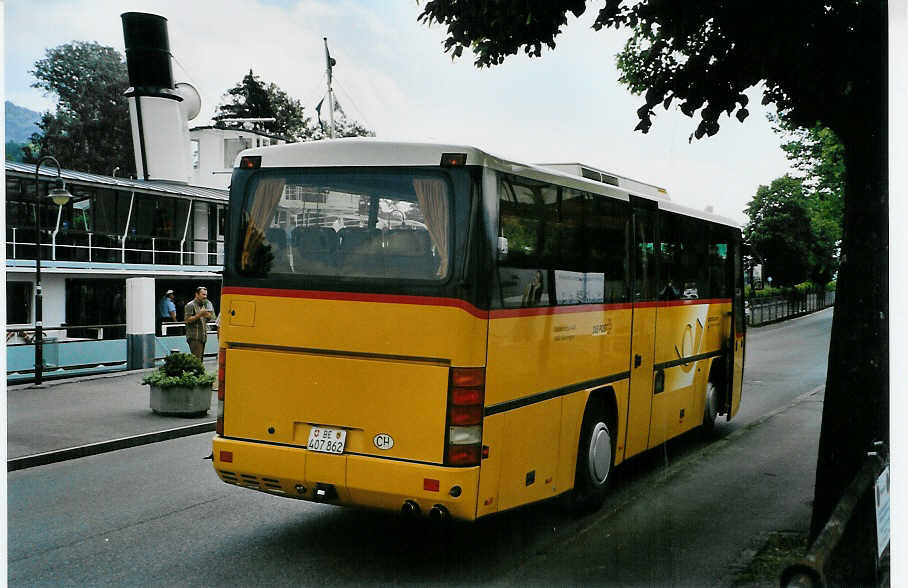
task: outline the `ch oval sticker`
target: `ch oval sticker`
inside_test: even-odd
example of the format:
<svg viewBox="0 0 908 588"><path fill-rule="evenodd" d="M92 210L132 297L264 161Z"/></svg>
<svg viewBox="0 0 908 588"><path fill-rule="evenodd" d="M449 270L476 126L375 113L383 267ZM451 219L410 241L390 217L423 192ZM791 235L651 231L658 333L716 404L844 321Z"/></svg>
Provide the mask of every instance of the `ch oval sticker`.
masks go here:
<svg viewBox="0 0 908 588"><path fill-rule="evenodd" d="M387 434L381 433L376 435L373 439L373 443L375 447L381 450L387 450L391 449L394 445L394 441L392 437Z"/></svg>

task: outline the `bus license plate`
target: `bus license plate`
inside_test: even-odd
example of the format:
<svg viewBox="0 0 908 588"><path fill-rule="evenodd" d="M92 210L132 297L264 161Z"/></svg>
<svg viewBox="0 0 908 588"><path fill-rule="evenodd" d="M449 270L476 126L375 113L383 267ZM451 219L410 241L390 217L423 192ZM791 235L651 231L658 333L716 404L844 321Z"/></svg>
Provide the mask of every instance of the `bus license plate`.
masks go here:
<svg viewBox="0 0 908 588"><path fill-rule="evenodd" d="M337 429L313 427L310 432L307 449L318 452L337 454L343 453L346 437L346 431Z"/></svg>

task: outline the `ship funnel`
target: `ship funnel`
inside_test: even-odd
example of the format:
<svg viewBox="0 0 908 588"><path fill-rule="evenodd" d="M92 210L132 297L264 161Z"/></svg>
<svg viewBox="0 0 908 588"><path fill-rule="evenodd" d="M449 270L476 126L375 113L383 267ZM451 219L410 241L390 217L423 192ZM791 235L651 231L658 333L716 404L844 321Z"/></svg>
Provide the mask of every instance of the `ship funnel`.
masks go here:
<svg viewBox="0 0 908 588"><path fill-rule="evenodd" d="M188 121L198 115L201 105L199 93L189 83L174 84L166 18L153 14L128 12L121 15L126 51L126 58L130 87L125 94L128 100L137 173L141 179L188 183L191 176L191 157Z"/></svg>

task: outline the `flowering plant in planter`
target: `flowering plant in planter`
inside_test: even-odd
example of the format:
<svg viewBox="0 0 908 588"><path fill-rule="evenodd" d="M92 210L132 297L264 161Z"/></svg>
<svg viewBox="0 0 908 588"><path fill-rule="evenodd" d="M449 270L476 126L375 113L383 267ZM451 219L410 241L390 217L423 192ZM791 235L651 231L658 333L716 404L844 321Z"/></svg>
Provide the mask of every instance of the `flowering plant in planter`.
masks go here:
<svg viewBox="0 0 908 588"><path fill-rule="evenodd" d="M168 415L203 415L209 410L211 402L212 386L216 375L206 372L200 360L192 354L182 353L175 353L166 357L163 365L143 378L142 383L150 386L150 408L156 413Z"/></svg>

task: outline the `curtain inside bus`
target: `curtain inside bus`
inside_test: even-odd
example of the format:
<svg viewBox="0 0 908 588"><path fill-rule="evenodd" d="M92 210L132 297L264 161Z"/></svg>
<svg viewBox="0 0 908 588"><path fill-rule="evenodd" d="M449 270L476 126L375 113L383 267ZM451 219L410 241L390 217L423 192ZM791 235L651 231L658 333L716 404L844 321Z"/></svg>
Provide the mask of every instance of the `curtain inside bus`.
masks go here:
<svg viewBox="0 0 908 588"><path fill-rule="evenodd" d="M444 276L447 272L448 254L447 247L448 239L447 235L448 217L446 186L444 182L437 179L413 179L413 185L424 216L426 225L433 244L438 249L440 260L439 266L435 275Z"/></svg>
<svg viewBox="0 0 908 588"><path fill-rule="evenodd" d="M328 278L372 278L396 280L444 281L450 273L453 237L452 231L453 187L449 172L408 168L346 168L342 169L263 169L249 183L243 205L242 243L237 260L240 272L251 277L273 277L287 279L297 276Z"/></svg>

